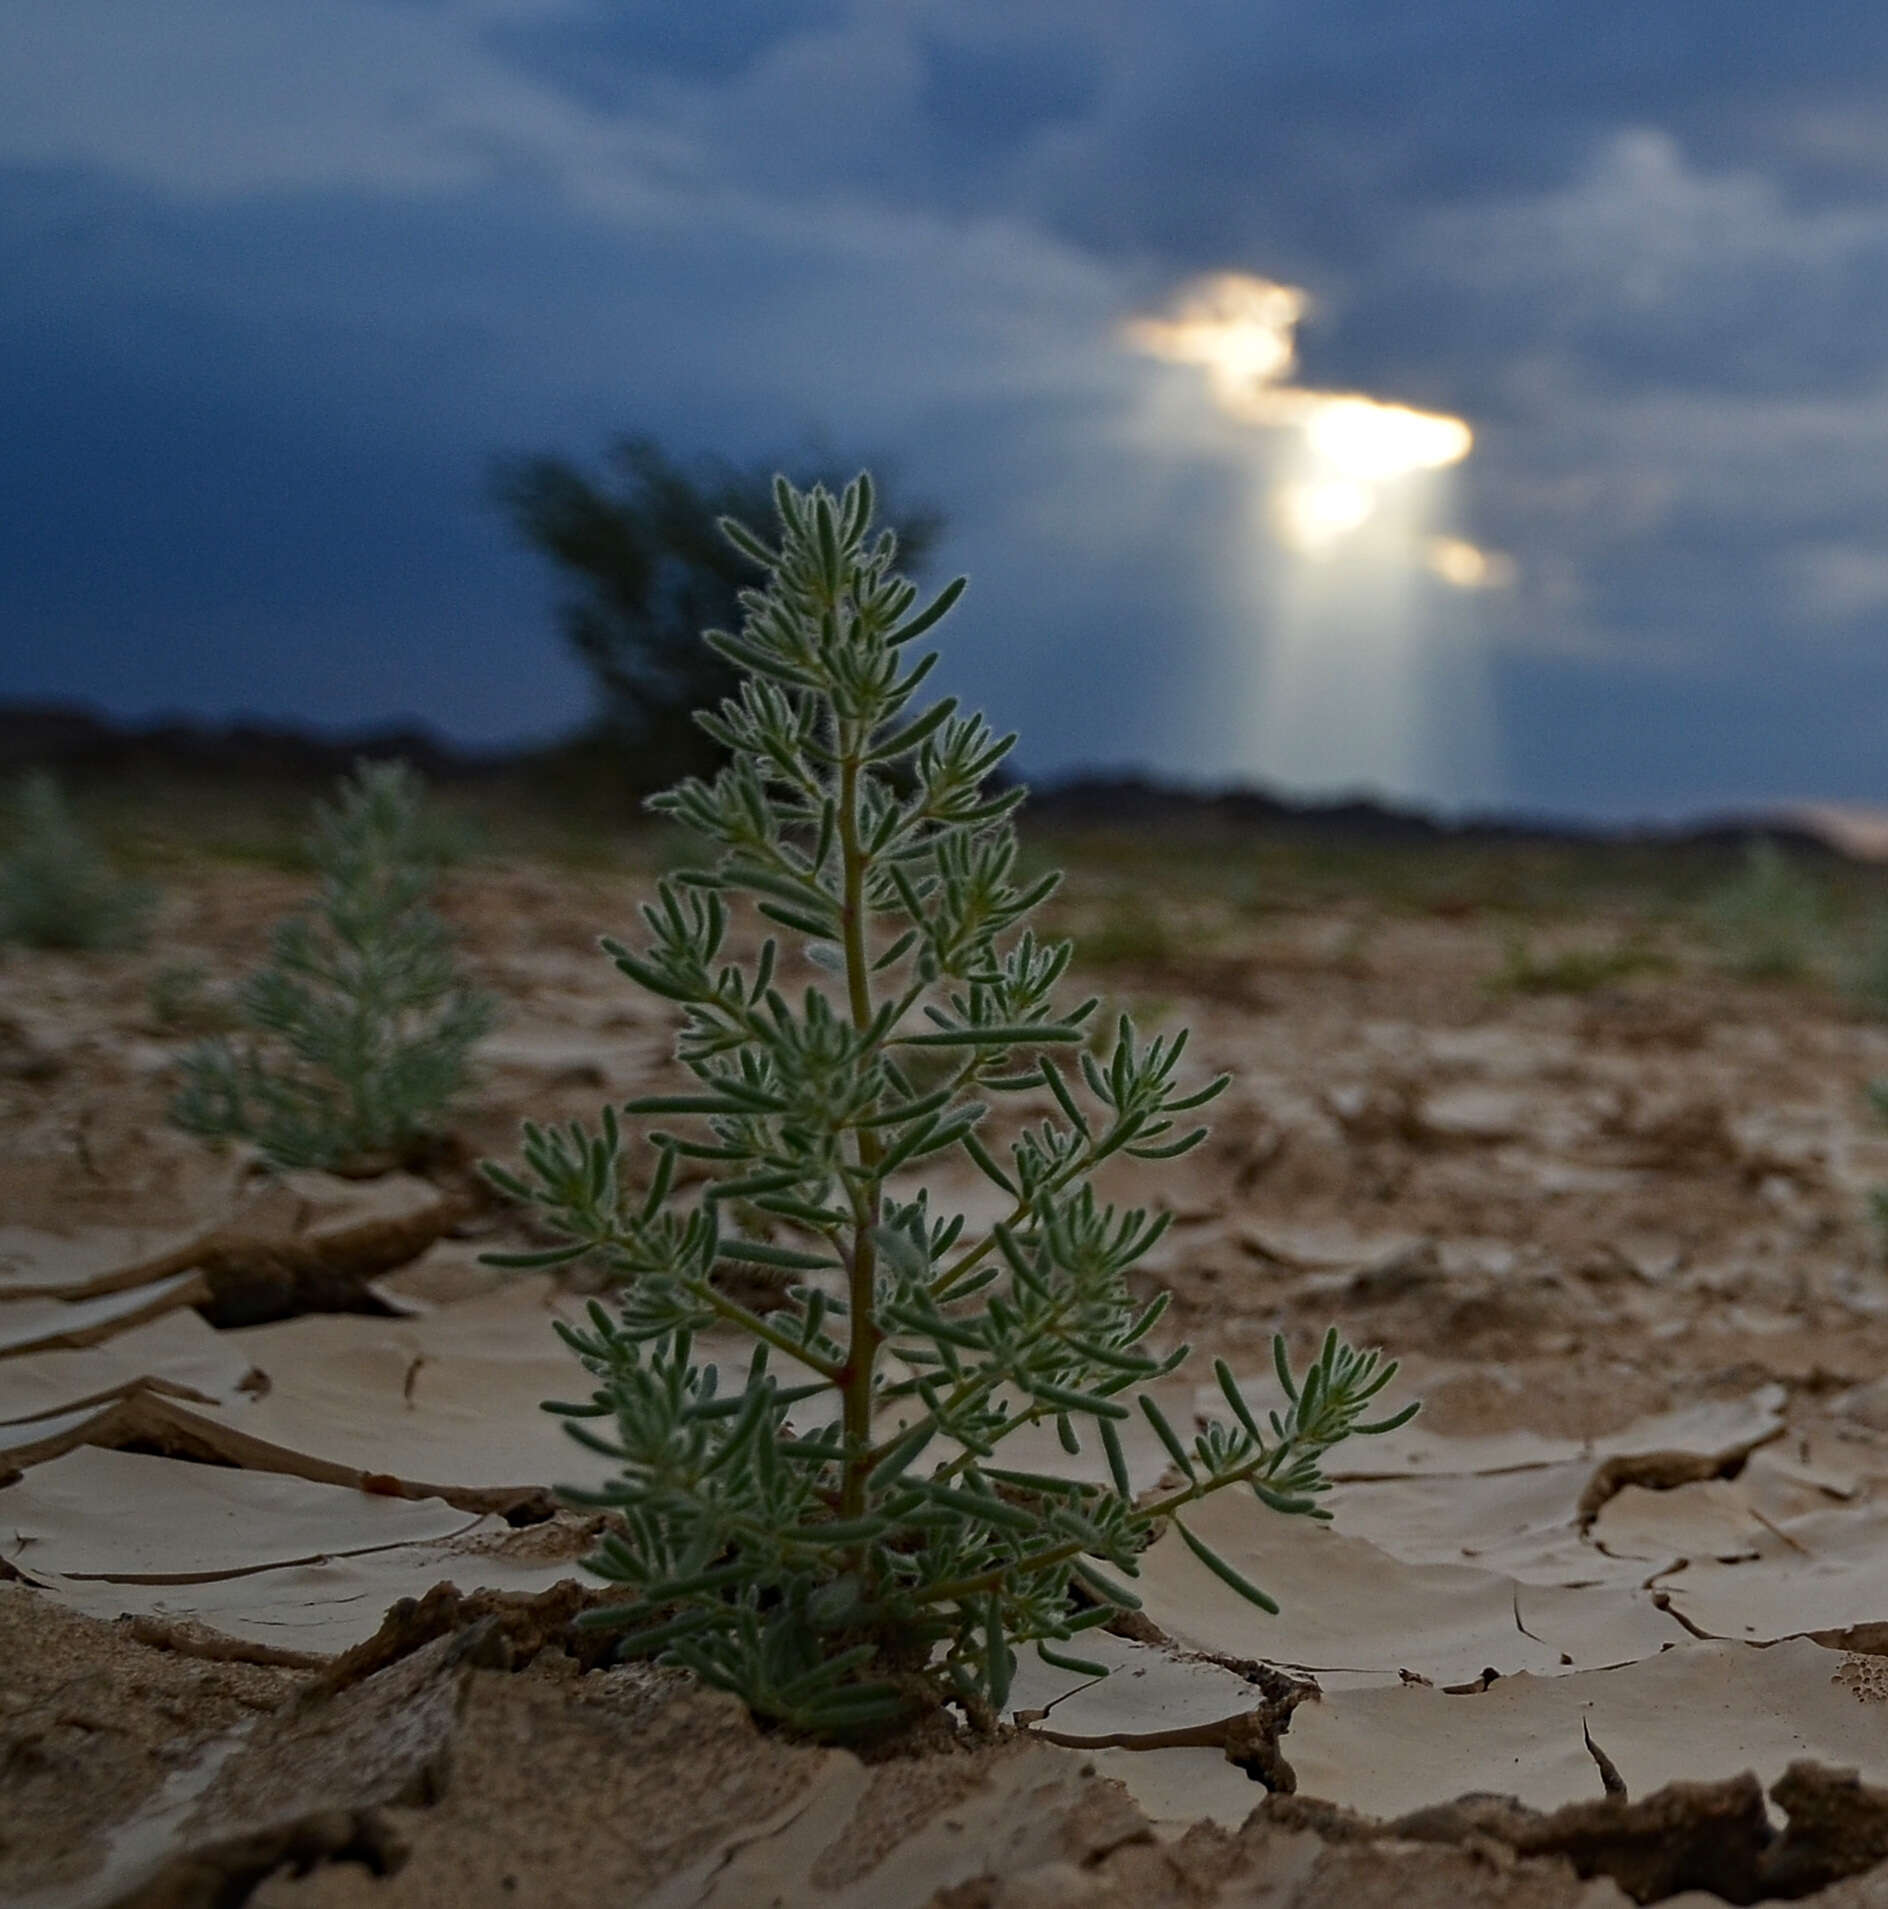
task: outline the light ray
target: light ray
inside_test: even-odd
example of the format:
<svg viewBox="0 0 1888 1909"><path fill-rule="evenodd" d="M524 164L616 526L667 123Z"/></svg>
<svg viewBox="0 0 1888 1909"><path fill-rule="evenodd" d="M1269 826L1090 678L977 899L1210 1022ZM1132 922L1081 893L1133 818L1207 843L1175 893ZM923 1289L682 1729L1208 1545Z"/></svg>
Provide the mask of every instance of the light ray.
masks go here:
<svg viewBox="0 0 1888 1909"><path fill-rule="evenodd" d="M1254 454L1254 548L1242 554L1234 587L1248 635L1256 611L1268 638L1256 666L1228 655L1197 721L1201 735L1263 774L1301 786L1357 788L1446 800L1489 794L1480 657L1441 610L1436 586L1463 593L1500 589L1514 579L1511 559L1434 527L1446 512L1447 473L1471 454L1475 435L1463 419L1353 392L1321 391L1295 384L1297 325L1312 309L1304 290L1255 276L1223 272L1196 282L1164 316L1136 318L1124 330L1132 348L1167 362L1198 367L1219 413L1263 433ZM1242 743L1226 732L1243 721Z"/></svg>

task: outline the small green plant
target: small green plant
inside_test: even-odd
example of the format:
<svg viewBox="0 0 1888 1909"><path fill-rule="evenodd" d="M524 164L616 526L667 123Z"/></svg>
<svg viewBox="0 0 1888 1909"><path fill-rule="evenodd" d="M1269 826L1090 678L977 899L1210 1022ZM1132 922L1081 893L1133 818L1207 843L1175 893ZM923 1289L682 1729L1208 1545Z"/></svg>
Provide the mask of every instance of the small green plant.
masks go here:
<svg viewBox="0 0 1888 1909"><path fill-rule="evenodd" d="M1083 1050L1095 1004L1055 1005L1071 946L1039 943L1025 922L1059 877L1022 881L1010 818L1022 795L982 787L1011 744L948 700L912 713L935 656L911 651L957 600L961 579L924 608L893 567L894 539L871 533L872 487L863 475L837 496L777 483L778 549L732 521L724 532L769 578L743 598L743 630L706 638L740 673L738 693L700 720L732 760L712 784L690 779L652 802L719 850L713 864L674 874L643 909L647 945L602 944L625 976L681 1010L676 1057L690 1084L620 1110L650 1128L647 1177L632 1164L616 1108L599 1126L525 1127L524 1172L486 1171L561 1242L500 1263L545 1266L596 1254L621 1280L618 1302L561 1331L595 1383L587 1400L548 1407L622 1469L602 1491L569 1495L615 1516L588 1564L628 1599L598 1620L626 1628L622 1650L685 1666L787 1726L828 1737L885 1729L953 1701L980 1724L1005 1705L1018 1648L1099 1675L1065 1646L1137 1600L1126 1586L1147 1543L1170 1525L1206 1566L1263 1610L1278 1608L1185 1526L1188 1506L1235 1487L1280 1513L1320 1516L1321 1456L1348 1433L1390 1430L1416 1408L1365 1421L1395 1368L1330 1336L1302 1375L1274 1343L1282 1409L1255 1411L1222 1361L1215 1370L1229 1416L1183 1437L1145 1388L1188 1356L1153 1346L1165 1299L1136 1303L1126 1277L1166 1221L1101 1203L1089 1176L1117 1155L1162 1163L1205 1137L1185 1120L1226 1084L1181 1081L1185 1035L1145 1041L1122 1015L1098 1057ZM1007 1217L980 1234L932 1207L920 1170L955 1149L1000 1190ZM1037 1425L1098 1460L1092 1483L1005 1461L1007 1442ZM1166 1448L1176 1482L1148 1499L1133 1491L1121 1435L1138 1418ZM791 1279L779 1308L757 1314L731 1293L755 1266ZM993 1100L1017 1098L1032 1117L1004 1146L982 1138ZM736 895L787 936L730 939ZM711 1329L745 1347L730 1368L706 1349ZM784 970L799 960L816 978L790 998Z"/></svg>
<svg viewBox="0 0 1888 1909"><path fill-rule="evenodd" d="M1644 974L1668 971L1671 964L1639 933L1606 947L1575 947L1549 955L1538 954L1525 936L1515 933L1505 942L1502 968L1487 982L1491 991L1530 994L1563 993L1588 994Z"/></svg>
<svg viewBox="0 0 1888 1909"><path fill-rule="evenodd" d="M495 1023L494 1005L458 975L448 930L426 903L435 879L419 776L404 763L362 763L340 785L334 806L319 806L311 852L322 876L316 913L290 917L274 931L271 964L245 981L238 998L254 1033L240 1045L228 1038L206 1039L182 1058L183 1083L170 1108L175 1124L206 1137L249 1139L276 1166L368 1171L423 1155L446 1109L465 1081L471 1048Z"/></svg>
<svg viewBox="0 0 1888 1909"><path fill-rule="evenodd" d="M1124 966L1161 966L1172 961L1176 953L1176 938L1167 917L1138 894L1124 893L1111 897L1106 911L1093 928L1079 935L1077 945L1080 965L1088 969Z"/></svg>
<svg viewBox="0 0 1888 1909"><path fill-rule="evenodd" d="M1869 1197L1869 1211L1877 1232L1878 1240L1884 1254L1888 1254L1888 1187L1877 1186L1871 1190ZM1888 1080L1878 1080L1870 1083L1866 1091L1871 1107L1878 1117L1888 1121Z"/></svg>
<svg viewBox="0 0 1888 1909"><path fill-rule="evenodd" d="M1819 885L1795 865L1774 839L1762 835L1749 843L1742 872L1712 895L1707 907L1728 968L1741 978L1758 981L1799 979L1810 972L1822 933L1824 898Z"/></svg>
<svg viewBox="0 0 1888 1909"><path fill-rule="evenodd" d="M34 773L21 780L13 795L14 847L0 866L0 944L10 941L45 950L101 951L141 944L156 896L147 886L121 880L75 818L57 781L46 773Z"/></svg>
<svg viewBox="0 0 1888 1909"><path fill-rule="evenodd" d="M1850 966L1846 977L1850 997L1859 1012L1876 1019L1888 1019L1888 908L1877 908L1864 929L1861 946Z"/></svg>

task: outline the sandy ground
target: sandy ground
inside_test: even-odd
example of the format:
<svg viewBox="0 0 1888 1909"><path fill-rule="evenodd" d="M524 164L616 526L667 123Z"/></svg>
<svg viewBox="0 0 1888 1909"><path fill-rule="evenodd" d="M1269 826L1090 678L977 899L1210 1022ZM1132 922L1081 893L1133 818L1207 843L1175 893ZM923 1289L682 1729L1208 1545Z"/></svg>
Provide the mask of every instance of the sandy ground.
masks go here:
<svg viewBox="0 0 1888 1909"><path fill-rule="evenodd" d="M585 1667L551 1606L591 1530L547 1495L581 1467L534 1402L577 1377L548 1321L581 1301L543 1279L501 1280L477 1256L522 1238L509 1214L468 1204L454 1172L364 1185L305 1175L273 1190L163 1125L168 1067L189 1034L152 1009L152 975L195 963L214 994L262 957L268 923L303 897L298 877L224 868L173 882L157 941L135 957L8 956L0 969L0 1466L0 1651L0 1898L35 1903L807 1903L1583 1903L1788 1895L1888 1904L1888 1798L1888 1337L1888 1280L1865 1206L1888 1157L1863 1089L1888 1067L1888 1029L1857 1019L1828 986L1735 983L1680 929L1661 929L1662 967L1571 992L1501 988L1502 934L1475 908L1384 911L1359 898L1258 912L1176 895L1160 946L1119 945L1120 896L1091 875L1061 907L1098 953L1088 979L1153 1029L1190 1024L1199 1069L1234 1072L1209 1145L1175 1165L1138 1167L1105 1190L1175 1215L1143 1278L1173 1293L1173 1330L1262 1381L1274 1330L1306 1352L1330 1322L1401 1357L1424 1414L1402 1434L1340 1452L1333 1532L1227 1511L1214 1533L1285 1605L1270 1625L1164 1549L1147 1560L1149 1633L1114 1641L1123 1669L1096 1692L1044 1676L1017 1693L1026 1726L992 1745L940 1744L876 1765L761 1735L729 1701L642 1666ZM638 878L482 867L455 875L447 898L472 970L506 1007L460 1129L466 1153L512 1154L519 1118L567 1119L665 1079L669 1023L594 951L599 931L633 935ZM383 1312L208 1324L232 1229L298 1266L377 1251ZM1800 1759L1861 1772L1834 1842L1804 1841L1813 1806L1760 1798ZM1541 1829L1604 1798L1592 1737L1640 1810L1672 1782L1707 1785L1669 1819ZM445 1581L492 1598L363 1658L387 1607ZM1411 1815L1473 1791L1516 1796L1531 1818L1420 1825ZM1535 948L1621 945L1635 924L1601 917L1541 927Z"/></svg>

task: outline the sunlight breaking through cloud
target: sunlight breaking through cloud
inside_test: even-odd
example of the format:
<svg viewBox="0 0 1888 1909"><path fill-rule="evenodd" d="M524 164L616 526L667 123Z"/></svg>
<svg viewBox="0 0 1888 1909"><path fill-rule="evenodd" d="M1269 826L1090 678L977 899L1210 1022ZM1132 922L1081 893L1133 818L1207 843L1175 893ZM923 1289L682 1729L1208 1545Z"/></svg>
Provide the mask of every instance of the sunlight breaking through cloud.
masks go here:
<svg viewBox="0 0 1888 1909"><path fill-rule="evenodd" d="M1317 390L1297 383L1297 328L1311 304L1301 289L1243 273L1219 273L1189 287L1165 315L1136 318L1124 328L1130 347L1165 362L1199 368L1216 411L1254 429L1250 537L1228 554L1229 643L1189 720L1195 758L1306 789L1371 789L1398 797L1458 802L1487 799L1493 790L1493 729L1474 619L1442 608L1445 596L1503 589L1514 577L1513 561L1446 530L1449 474L1474 448L1473 431L1463 419L1355 392Z"/></svg>
<svg viewBox="0 0 1888 1909"><path fill-rule="evenodd" d="M1137 349L1169 362L1196 365L1203 369L1216 405L1229 416L1260 427L1296 431L1313 473L1282 485L1275 499L1274 524L1284 539L1309 556L1325 556L1376 513L1379 486L1420 472L1444 469L1467 457L1474 435L1463 420L1357 394L1314 391L1284 382L1296 367L1296 326L1311 306L1301 289L1240 273L1220 273L1201 281L1180 300L1172 317L1130 320L1125 335ZM1431 564L1443 581L1462 582L1464 565ZM1485 572L1461 587L1488 587Z"/></svg>
<svg viewBox="0 0 1888 1909"><path fill-rule="evenodd" d="M1295 329L1309 302L1301 290L1245 274L1221 273L1200 281L1172 317L1135 319L1126 327L1129 340L1152 356L1204 367L1216 401L1229 413L1256 422L1279 422L1269 407L1282 395L1280 382L1296 365Z"/></svg>

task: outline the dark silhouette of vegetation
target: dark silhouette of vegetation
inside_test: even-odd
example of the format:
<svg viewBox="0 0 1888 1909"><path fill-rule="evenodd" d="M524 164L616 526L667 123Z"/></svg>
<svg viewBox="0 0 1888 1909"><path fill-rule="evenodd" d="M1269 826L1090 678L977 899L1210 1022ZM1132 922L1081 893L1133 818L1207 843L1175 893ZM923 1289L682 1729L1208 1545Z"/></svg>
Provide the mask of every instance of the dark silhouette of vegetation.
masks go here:
<svg viewBox="0 0 1888 1909"><path fill-rule="evenodd" d="M57 779L45 772L24 776L12 793L13 846L0 863L0 945L12 942L35 949L91 952L141 945L157 895L145 884L122 881L73 812Z"/></svg>
<svg viewBox="0 0 1888 1909"><path fill-rule="evenodd" d="M738 688L738 671L701 640L703 629L741 627L740 591L761 585L763 574L719 531L722 518L766 522L773 508L774 463L740 467L714 458L681 465L648 437L629 437L612 446L599 477L558 456L543 454L500 459L492 474L492 493L523 539L558 569L566 587L558 609L562 632L597 684L602 732L620 757L628 743L628 777L638 791L652 790L685 775L714 773L724 753L692 720L695 710L715 708ZM934 512L889 510L898 533L901 562L919 571L942 526ZM843 489L843 475L819 457L795 481Z"/></svg>

